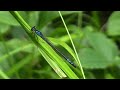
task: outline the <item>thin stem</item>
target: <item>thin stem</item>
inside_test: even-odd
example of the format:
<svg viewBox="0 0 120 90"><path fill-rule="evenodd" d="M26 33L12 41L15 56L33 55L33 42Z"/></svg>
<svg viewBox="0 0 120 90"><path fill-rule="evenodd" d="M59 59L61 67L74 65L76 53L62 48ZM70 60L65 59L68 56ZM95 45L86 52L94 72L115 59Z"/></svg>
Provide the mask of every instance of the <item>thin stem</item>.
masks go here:
<svg viewBox="0 0 120 90"><path fill-rule="evenodd" d="M82 66L80 62L80 60L77 53L76 49L71 37L68 29L66 25L64 20L60 11L58 11L64 25L66 30L67 30L67 32L69 36L71 42L76 55L78 62L78 63L80 66L81 71L84 79L85 79L84 71L83 70Z"/></svg>

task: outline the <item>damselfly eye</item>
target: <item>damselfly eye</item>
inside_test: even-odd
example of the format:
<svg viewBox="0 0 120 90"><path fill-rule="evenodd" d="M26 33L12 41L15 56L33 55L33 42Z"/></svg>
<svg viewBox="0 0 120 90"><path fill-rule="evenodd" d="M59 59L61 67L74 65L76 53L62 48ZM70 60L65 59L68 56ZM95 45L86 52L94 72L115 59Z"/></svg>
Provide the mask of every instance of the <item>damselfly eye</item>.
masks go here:
<svg viewBox="0 0 120 90"><path fill-rule="evenodd" d="M36 27L34 25L31 29L32 31L36 31Z"/></svg>

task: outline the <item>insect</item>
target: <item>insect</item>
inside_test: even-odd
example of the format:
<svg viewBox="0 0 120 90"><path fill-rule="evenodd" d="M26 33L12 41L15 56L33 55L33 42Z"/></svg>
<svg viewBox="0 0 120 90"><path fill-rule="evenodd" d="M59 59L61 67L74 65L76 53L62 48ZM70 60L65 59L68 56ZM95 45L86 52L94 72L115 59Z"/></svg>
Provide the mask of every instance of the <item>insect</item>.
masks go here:
<svg viewBox="0 0 120 90"><path fill-rule="evenodd" d="M76 68L76 65L71 61L64 55L52 44L49 40L45 37L44 36L42 33L41 31L40 33L39 29L38 31L34 25L31 29L31 30L39 36L47 43L54 49L54 51L60 55L73 66Z"/></svg>

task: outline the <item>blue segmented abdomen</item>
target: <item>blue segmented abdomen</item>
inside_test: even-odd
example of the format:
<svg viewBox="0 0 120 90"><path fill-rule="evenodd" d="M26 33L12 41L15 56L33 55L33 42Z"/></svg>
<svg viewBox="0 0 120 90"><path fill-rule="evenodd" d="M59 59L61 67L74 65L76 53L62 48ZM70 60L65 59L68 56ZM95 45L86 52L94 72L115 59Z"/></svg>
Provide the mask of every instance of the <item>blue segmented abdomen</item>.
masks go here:
<svg viewBox="0 0 120 90"><path fill-rule="evenodd" d="M36 32L35 30L36 34L40 36L41 37L43 37L43 35L40 31L36 30Z"/></svg>

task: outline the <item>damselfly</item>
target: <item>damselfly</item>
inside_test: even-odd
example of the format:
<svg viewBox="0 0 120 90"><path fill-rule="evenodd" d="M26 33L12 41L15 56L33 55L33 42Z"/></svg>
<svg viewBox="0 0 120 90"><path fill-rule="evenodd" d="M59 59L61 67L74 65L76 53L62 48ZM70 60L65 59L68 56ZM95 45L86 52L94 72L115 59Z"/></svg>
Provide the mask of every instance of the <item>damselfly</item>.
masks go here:
<svg viewBox="0 0 120 90"><path fill-rule="evenodd" d="M56 48L55 47L49 40L48 42L48 39L44 37L45 36L41 33L43 32L41 32L38 30L37 30L35 26L30 29L39 36L47 43L51 46L54 50L55 51L60 55L63 57L64 57L64 59L70 63L70 64L76 68L76 65L71 61L64 55Z"/></svg>

